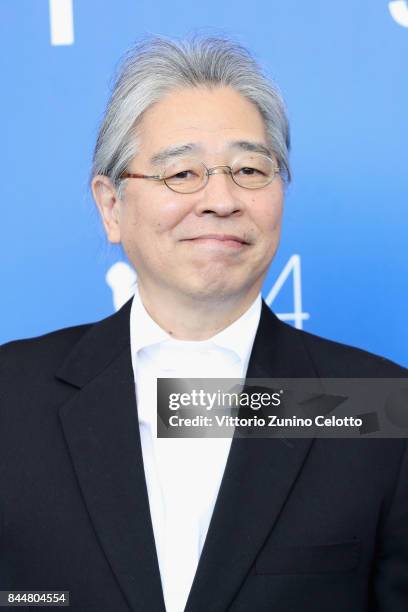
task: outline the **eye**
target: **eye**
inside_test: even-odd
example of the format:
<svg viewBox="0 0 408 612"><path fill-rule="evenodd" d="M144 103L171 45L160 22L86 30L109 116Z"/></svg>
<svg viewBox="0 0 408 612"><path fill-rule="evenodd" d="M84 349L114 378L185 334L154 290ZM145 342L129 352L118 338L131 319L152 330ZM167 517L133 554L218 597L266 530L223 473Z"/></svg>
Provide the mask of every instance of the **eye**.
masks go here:
<svg viewBox="0 0 408 612"><path fill-rule="evenodd" d="M199 173L196 169L192 168L187 168L185 169L170 169L166 177L166 181L172 183L181 183L195 181L199 177Z"/></svg>
<svg viewBox="0 0 408 612"><path fill-rule="evenodd" d="M261 174L262 176L263 172L262 171L258 169L253 167L246 166L237 170L235 174L241 174L247 176L252 176Z"/></svg>
<svg viewBox="0 0 408 612"><path fill-rule="evenodd" d="M168 178L173 179L184 180L190 178L195 173L190 170L182 170L184 171L180 171Z"/></svg>

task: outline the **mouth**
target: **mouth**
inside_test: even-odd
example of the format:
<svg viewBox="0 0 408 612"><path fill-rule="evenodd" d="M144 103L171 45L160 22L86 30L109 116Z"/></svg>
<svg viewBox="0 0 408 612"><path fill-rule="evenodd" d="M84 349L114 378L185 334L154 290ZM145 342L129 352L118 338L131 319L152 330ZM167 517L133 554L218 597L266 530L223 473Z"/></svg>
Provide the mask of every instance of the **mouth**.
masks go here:
<svg viewBox="0 0 408 612"><path fill-rule="evenodd" d="M207 235L202 235L188 239L185 239L185 241L196 245L205 245L212 246L220 248L231 248L240 249L244 247L249 245L249 243L239 236L235 235L223 234L205 234Z"/></svg>

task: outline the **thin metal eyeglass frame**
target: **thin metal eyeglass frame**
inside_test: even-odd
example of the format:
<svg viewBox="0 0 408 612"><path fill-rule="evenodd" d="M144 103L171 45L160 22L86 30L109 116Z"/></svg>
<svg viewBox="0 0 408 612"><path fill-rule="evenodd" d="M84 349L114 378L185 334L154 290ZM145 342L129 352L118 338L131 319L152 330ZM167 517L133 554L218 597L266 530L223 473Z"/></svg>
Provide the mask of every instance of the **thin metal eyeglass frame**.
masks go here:
<svg viewBox="0 0 408 612"><path fill-rule="evenodd" d="M205 180L198 188L191 191L180 191L171 186L167 183L167 179L170 178L163 175L148 175L124 171L119 178L122 179L147 179L159 181L163 181L167 188L168 188L174 192L184 194L196 193L202 189L208 184L209 178L211 175L220 174L228 174L236 185L242 188L251 190L260 189L269 185L280 171L278 166L274 165L272 159L264 156L272 162L274 171L269 181L262 186L252 187L247 187L240 184L235 180L233 173L233 169L231 166L223 165L218 165L208 169L203 162L199 162L205 170L204 176Z"/></svg>

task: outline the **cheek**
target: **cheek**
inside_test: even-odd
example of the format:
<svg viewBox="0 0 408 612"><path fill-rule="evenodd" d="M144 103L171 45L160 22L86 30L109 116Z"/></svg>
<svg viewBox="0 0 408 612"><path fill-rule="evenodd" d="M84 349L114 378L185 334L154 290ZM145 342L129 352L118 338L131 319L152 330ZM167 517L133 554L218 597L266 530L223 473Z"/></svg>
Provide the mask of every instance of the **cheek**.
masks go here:
<svg viewBox="0 0 408 612"><path fill-rule="evenodd" d="M268 202L266 205L264 204L258 208L258 213L256 216L256 223L261 233L266 237L272 238L272 234L280 233L282 218L282 203L278 201L279 202Z"/></svg>
<svg viewBox="0 0 408 612"><path fill-rule="evenodd" d="M280 232L281 225L282 221L282 209L281 209L274 211L274 215L271 215L270 219L272 230L276 232Z"/></svg>
<svg viewBox="0 0 408 612"><path fill-rule="evenodd" d="M191 210L191 205L186 201L184 201L180 195L174 199L167 196L165 202L156 204L152 217L152 221L154 218L154 226L157 233L163 235L167 232L171 232L172 230L180 225Z"/></svg>
<svg viewBox="0 0 408 612"><path fill-rule="evenodd" d="M129 258L141 274L142 266L158 266L160 261L165 267L174 255L174 237L177 233L176 229L173 233L173 228L177 228L180 223L180 217L176 207L154 208L155 209L133 211L122 218L122 245Z"/></svg>
<svg viewBox="0 0 408 612"><path fill-rule="evenodd" d="M145 228L144 231L152 237L156 236L160 238L166 238L166 235L170 235L173 229L180 225L190 209L185 202L175 201L167 196L165 201L161 202L159 199L153 202L146 203L143 211L139 210L139 214L134 216L133 223L135 224L139 222Z"/></svg>

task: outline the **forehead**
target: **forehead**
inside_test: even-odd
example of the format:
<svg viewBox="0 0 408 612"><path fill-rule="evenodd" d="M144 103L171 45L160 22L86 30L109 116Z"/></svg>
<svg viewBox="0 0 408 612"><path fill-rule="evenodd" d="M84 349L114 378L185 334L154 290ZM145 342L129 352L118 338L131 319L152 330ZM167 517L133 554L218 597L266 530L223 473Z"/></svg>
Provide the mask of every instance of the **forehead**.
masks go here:
<svg viewBox="0 0 408 612"><path fill-rule="evenodd" d="M179 89L169 93L146 111L138 127L138 132L141 155L148 155L170 146L182 146L186 143L195 144L203 151L208 150L215 153L224 151L232 141L252 141L266 144L266 134L263 118L255 105L230 87L218 87L210 89L205 87Z"/></svg>

